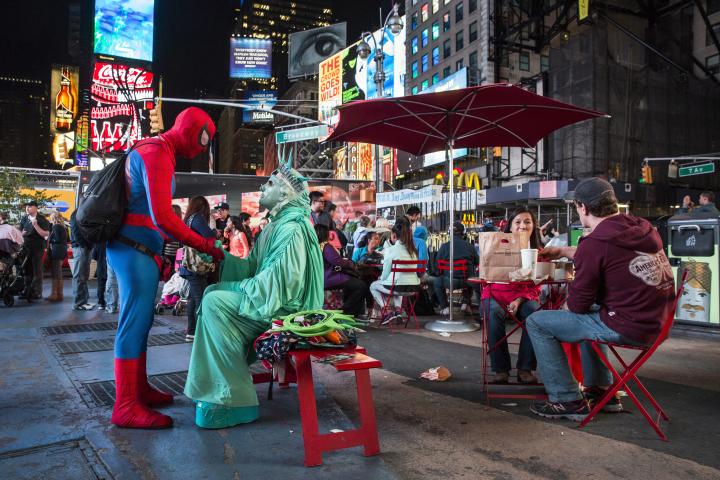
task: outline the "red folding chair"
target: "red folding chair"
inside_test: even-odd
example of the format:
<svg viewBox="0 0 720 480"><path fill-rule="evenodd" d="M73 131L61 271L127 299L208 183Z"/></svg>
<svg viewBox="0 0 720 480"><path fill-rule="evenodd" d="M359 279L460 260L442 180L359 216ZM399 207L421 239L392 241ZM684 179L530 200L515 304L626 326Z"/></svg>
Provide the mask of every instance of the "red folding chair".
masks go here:
<svg viewBox="0 0 720 480"><path fill-rule="evenodd" d="M390 293L385 295L384 302L381 314L381 318L385 316L391 299L396 295L401 297L401 303L400 310L406 313L407 318L404 324L405 329L411 318L415 321L416 329L420 328L419 322L415 313L414 306L417 301L421 287L419 283L416 288L409 290L396 290L395 278L397 273L414 273L420 277L425 274L427 266L427 260L393 260L391 266L392 282L390 288ZM392 322L389 325L392 332L393 327Z"/></svg>
<svg viewBox="0 0 720 480"><path fill-rule="evenodd" d="M669 441L659 426L662 420L669 421L669 417L639 379L636 374L641 367L668 337L674 321L677 306L688 274L686 270L683 275L672 307L666 316L660 333L651 346L633 346L600 341L586 340L612 374L616 381L597 403L586 418L580 423L579 429L588 424L610 399L622 388L638 408L647 421L663 441ZM637 396L629 387L629 380L633 380L644 395L654 408L658 417L654 420L639 400ZM618 373L601 349L604 343L612 353L623 368L622 373ZM635 350L640 352L634 360L628 364L619 354L616 348Z"/></svg>
<svg viewBox="0 0 720 480"><path fill-rule="evenodd" d="M469 264L466 259L459 259L454 261L453 262L453 278L466 282L468 278ZM455 290L451 284L448 289L449 295L449 304L450 308L453 308L454 302L454 295L458 293L462 294L471 289L468 285ZM445 272L450 272L450 260L439 259L437 262L438 264L438 270L442 276ZM470 300L467 305L470 310L469 314L472 314L472 306ZM472 295L470 291L470 299Z"/></svg>

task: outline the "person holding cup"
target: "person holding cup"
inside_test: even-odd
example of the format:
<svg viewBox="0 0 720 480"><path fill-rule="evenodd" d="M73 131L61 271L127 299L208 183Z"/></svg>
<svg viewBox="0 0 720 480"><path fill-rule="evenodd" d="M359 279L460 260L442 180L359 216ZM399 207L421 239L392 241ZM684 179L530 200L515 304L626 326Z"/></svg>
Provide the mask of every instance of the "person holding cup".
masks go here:
<svg viewBox="0 0 720 480"><path fill-rule="evenodd" d="M488 343L491 347L497 344L506 334L505 322L506 318L506 313L501 304L507 305L507 310L523 322L529 315L539 309L540 286L534 285L508 283L508 284L493 283L484 288L482 294L482 300L484 311L489 312L488 323ZM505 228L505 233L530 233L530 251L526 255L528 260L537 261L537 255L542 246L537 222L532 212L523 206L513 212ZM517 376L519 383L537 383L537 378L531 373L536 364L534 351L529 337L523 328L519 349L517 365ZM507 343L503 341L490 354L491 366L494 376L490 383L505 384L509 381L511 366L511 360Z"/></svg>

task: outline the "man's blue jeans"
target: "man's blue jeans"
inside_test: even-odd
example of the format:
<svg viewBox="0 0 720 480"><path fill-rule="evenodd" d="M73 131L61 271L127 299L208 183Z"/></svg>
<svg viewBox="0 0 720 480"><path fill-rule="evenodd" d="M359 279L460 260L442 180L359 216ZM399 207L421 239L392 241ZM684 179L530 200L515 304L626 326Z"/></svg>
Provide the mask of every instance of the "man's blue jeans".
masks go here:
<svg viewBox="0 0 720 480"><path fill-rule="evenodd" d="M110 265L107 259L107 279L105 293L105 299L107 303L107 307L111 307L114 309L118 309L118 286L117 277L114 270Z"/></svg>
<svg viewBox="0 0 720 480"><path fill-rule="evenodd" d="M555 402L571 402L582 398L578 383L571 373L566 355L560 342L581 343L581 354L584 382L584 386L610 386L613 382L612 375L589 345L582 340L596 340L627 344L633 344L603 323L597 310L582 314L578 314L567 311L550 311L546 310L536 312L529 316L526 322L526 327L534 348L540 374L550 401Z"/></svg>
<svg viewBox="0 0 720 480"><path fill-rule="evenodd" d="M506 312L494 299L484 299L482 303L483 312L489 312L488 325L488 344L491 349L506 335ZM518 351L517 369L529 371L535 369L536 360L531 341L527 333L523 329ZM511 359L508 346L507 339L490 353L492 371L496 373L508 373L511 369ZM536 301L523 301L516 315L519 320L524 321L540 307Z"/></svg>

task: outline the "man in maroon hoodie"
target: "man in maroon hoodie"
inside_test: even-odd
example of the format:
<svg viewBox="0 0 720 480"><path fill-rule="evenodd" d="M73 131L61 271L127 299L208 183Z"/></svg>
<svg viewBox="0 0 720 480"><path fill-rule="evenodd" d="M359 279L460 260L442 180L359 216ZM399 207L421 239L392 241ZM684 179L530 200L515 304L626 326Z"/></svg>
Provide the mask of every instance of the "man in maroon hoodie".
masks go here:
<svg viewBox="0 0 720 480"><path fill-rule="evenodd" d="M607 181L597 178L582 180L573 192L569 192L565 199L573 201L582 225L591 232L581 239L577 247L551 247L542 251L542 257L549 259L565 257L575 260L575 280L570 284L566 308L560 311L537 311L529 317L526 324L537 358L538 367L549 398L547 402L536 403L530 408L533 413L548 418L566 418L580 422L589 412L588 403L598 399L613 382L612 375L589 346L582 342L582 362L585 388L582 393L569 368L561 342L576 343L589 339L632 345L650 344L656 338L674 298L673 275L659 235L648 221L618 212L617 200L612 187ZM619 399L615 398L606 404L603 411L614 412L623 411Z"/></svg>

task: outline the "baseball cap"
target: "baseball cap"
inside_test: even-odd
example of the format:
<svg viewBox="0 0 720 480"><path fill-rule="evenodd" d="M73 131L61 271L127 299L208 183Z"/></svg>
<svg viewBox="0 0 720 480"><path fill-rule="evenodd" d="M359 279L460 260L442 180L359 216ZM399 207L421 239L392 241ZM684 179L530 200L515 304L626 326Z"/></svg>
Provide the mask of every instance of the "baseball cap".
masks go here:
<svg viewBox="0 0 720 480"><path fill-rule="evenodd" d="M601 200L608 199L617 202L614 190L611 184L605 180L595 177L582 180L578 183L573 191L568 192L564 195L565 200L581 203L588 206L597 206Z"/></svg>
<svg viewBox="0 0 720 480"><path fill-rule="evenodd" d="M34 200L31 200L27 202L26 201L25 206L31 206L38 207L38 203Z"/></svg>
<svg viewBox="0 0 720 480"><path fill-rule="evenodd" d="M460 222L454 222L453 225L453 232L461 235L465 233L465 226Z"/></svg>
<svg viewBox="0 0 720 480"><path fill-rule="evenodd" d="M229 210L230 208L229 204L224 202L223 203L219 203L215 208L217 210L223 209L224 210Z"/></svg>

